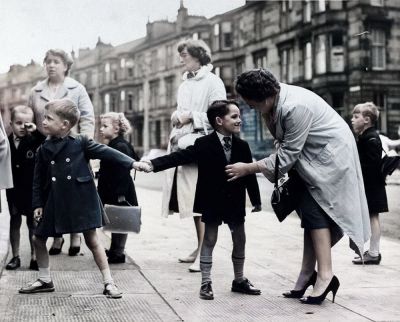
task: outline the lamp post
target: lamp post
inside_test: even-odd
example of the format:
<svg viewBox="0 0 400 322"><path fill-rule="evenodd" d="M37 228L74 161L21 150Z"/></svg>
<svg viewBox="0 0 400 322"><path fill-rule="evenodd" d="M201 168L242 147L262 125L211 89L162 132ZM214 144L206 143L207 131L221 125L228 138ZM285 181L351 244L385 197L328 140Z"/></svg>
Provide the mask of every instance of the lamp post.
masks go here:
<svg viewBox="0 0 400 322"><path fill-rule="evenodd" d="M150 59L146 53L144 53L144 57L141 63L141 71L143 78L143 153L146 154L149 150L150 146L149 127L149 100L150 96L149 83L150 63Z"/></svg>

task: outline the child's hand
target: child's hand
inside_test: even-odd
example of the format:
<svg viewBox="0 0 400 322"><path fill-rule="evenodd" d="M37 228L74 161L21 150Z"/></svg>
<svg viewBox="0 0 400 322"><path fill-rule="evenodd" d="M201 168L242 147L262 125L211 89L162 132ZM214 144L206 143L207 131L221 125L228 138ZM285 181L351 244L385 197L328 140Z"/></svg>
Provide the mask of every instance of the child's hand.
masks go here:
<svg viewBox="0 0 400 322"><path fill-rule="evenodd" d="M254 207L251 212L253 213L254 212L260 212L262 209L261 205L254 205Z"/></svg>
<svg viewBox="0 0 400 322"><path fill-rule="evenodd" d="M43 210L43 208L36 208L34 211L34 219L36 222L40 222L42 218Z"/></svg>
<svg viewBox="0 0 400 322"><path fill-rule="evenodd" d="M135 161L133 164L133 168L138 171L143 171L147 173L151 172L153 169L153 167L150 161Z"/></svg>
<svg viewBox="0 0 400 322"><path fill-rule="evenodd" d="M31 133L35 131L36 129L36 125L34 123L30 122L26 122L24 125L24 127L28 133Z"/></svg>

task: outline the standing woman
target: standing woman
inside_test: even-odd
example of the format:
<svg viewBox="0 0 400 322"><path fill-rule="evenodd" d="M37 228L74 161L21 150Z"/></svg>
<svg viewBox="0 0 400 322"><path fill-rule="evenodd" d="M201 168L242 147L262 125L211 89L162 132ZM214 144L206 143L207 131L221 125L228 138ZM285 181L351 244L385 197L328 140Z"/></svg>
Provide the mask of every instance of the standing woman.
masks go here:
<svg viewBox="0 0 400 322"><path fill-rule="evenodd" d="M213 131L207 119L206 111L211 103L216 100L226 99L226 93L224 85L221 79L212 72L210 48L201 40L185 40L178 45L180 60L184 67L183 81L178 90L177 99L177 110L173 112L171 119L173 127L169 138L168 153L173 152L185 147L182 143L185 136L191 133L200 133L204 134L205 130ZM181 263L195 263L190 266L189 271L194 272L200 272L199 255L204 233L204 224L201 220L201 214L193 212L194 199L198 172L196 164L190 164L167 170L163 190L162 215L166 217L174 212L179 213L181 218L193 217L197 235L197 248L185 258L178 258Z"/></svg>
<svg viewBox="0 0 400 322"><path fill-rule="evenodd" d="M56 99L68 98L76 104L80 112L80 119L77 125L73 128L73 132L86 135L92 139L94 135L94 109L89 97L84 86L75 80L67 76L71 67L73 62L67 53L60 49L50 49L45 53L44 64L48 77L32 88L27 105L33 109L38 130L43 134L43 127L42 122L44 118L44 107L47 103ZM71 257L78 254L80 250L81 239L79 234L74 233L70 235L70 245L68 253ZM52 246L49 251L49 255L56 255L60 253L65 239L61 236L54 238Z"/></svg>
<svg viewBox="0 0 400 322"><path fill-rule="evenodd" d="M250 107L260 111L270 132L279 143L277 152L257 162L249 163L238 163L226 166L226 171L231 181L251 173L262 172L272 183L274 179L276 157L279 157L279 177L294 169L305 184L305 188L298 192L301 196L301 200L296 210L301 219L301 225L304 230L304 240L303 259L300 272L294 289L282 295L289 298L300 298L301 302L307 304L321 304L329 292L333 292L333 301L340 284L332 270L331 247L345 234L350 237L352 248L362 256L364 244L370 237L369 215L356 143L347 123L322 98L310 91L300 87L279 83L271 73L264 69L247 71L237 78L236 91ZM310 296L303 297L306 290L312 284L314 288Z"/></svg>
<svg viewBox="0 0 400 322"><path fill-rule="evenodd" d="M11 154L9 141L5 129L2 118L1 111L0 114L0 174L1 172L0 179L0 195L2 189L12 188L13 186L12 170L11 163ZM2 212L1 205L1 194L0 197L0 212Z"/></svg>

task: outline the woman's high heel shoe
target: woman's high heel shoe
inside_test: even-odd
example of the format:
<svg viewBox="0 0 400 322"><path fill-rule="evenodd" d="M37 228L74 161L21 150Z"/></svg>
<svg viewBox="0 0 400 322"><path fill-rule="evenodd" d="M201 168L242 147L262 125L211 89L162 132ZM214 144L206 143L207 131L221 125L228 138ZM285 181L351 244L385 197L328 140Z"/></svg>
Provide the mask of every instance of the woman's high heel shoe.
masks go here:
<svg viewBox="0 0 400 322"><path fill-rule="evenodd" d="M301 303L306 304L321 304L325 299L327 295L330 291L332 291L333 297L332 301L334 304L335 297L338 289L340 285L340 283L337 277L333 276L328 286L324 292L319 296L313 297L314 296L309 296L300 299Z"/></svg>
<svg viewBox="0 0 400 322"><path fill-rule="evenodd" d="M316 282L317 277L317 273L318 272L314 271L310 278L305 285L301 290L291 290L282 294L284 297L289 298L301 298L304 294L309 286L314 286Z"/></svg>

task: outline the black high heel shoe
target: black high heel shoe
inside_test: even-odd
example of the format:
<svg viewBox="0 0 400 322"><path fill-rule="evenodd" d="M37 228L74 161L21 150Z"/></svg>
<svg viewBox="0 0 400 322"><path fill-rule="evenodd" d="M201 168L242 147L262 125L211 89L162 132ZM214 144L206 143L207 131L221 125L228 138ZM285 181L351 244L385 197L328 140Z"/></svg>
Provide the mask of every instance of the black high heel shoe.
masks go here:
<svg viewBox="0 0 400 322"><path fill-rule="evenodd" d="M291 290L282 294L284 297L289 298L301 298L304 294L309 286L314 286L316 282L317 277L317 273L318 272L314 271L310 278L305 285L301 290Z"/></svg>
<svg viewBox="0 0 400 322"><path fill-rule="evenodd" d="M70 246L68 251L68 255L71 256L75 256L80 252L81 238L80 236L79 238L79 246Z"/></svg>
<svg viewBox="0 0 400 322"><path fill-rule="evenodd" d="M325 299L327 295L331 290L333 295L332 303L334 303L335 297L338 289L340 285L340 283L337 277L333 276L328 286L324 292L319 296L313 297L314 296L309 296L300 299L300 302L304 304L321 304Z"/></svg>
<svg viewBox="0 0 400 322"><path fill-rule="evenodd" d="M62 238L60 245L60 246L61 247L57 248L53 246L49 249L49 255L57 255L61 253L64 242L64 238Z"/></svg>

